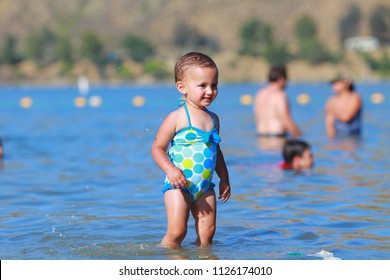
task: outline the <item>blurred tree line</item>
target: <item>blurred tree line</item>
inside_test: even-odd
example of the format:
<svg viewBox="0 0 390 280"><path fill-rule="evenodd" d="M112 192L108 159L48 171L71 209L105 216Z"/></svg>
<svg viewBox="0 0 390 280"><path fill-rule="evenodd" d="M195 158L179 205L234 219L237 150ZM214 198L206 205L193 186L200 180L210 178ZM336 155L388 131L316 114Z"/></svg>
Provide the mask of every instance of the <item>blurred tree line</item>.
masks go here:
<svg viewBox="0 0 390 280"><path fill-rule="evenodd" d="M249 20L242 25L239 33L241 45L239 52L241 54L263 57L272 65L281 64L285 64L294 59L302 59L314 65L325 62L338 63L343 57L345 51L344 46L344 41L348 38L358 36L360 24L362 19L362 14L359 8L356 4L352 4L349 8L344 16L339 20L338 27L340 42L339 50L333 52L326 48L326 44L320 41L318 37L316 23L313 17L308 15L304 15L297 19L294 25L294 34L297 44L297 50L294 52L289 51L286 42L279 42L274 41L272 26L258 19L253 19ZM369 19L371 35L379 40L382 46L386 47L390 45L390 8L382 5L374 9ZM383 48L381 57L376 59L371 56L367 53L361 53L361 55L372 70L377 71L385 75L390 75L390 66L388 54Z"/></svg>
<svg viewBox="0 0 390 280"><path fill-rule="evenodd" d="M129 59L143 66L143 72L151 75L158 79L165 79L170 75L165 68L163 59L159 58L157 50L153 43L138 34L126 34L114 51L110 50L99 34L89 31L84 32L78 41L72 40L71 34L65 30L54 31L47 28L45 29L31 31L23 42L18 42L17 38L11 34L7 36L0 46L0 64L16 65L26 59L34 60L41 67L54 62L62 62L64 75L71 69L73 64L82 59L88 59L101 68L110 63L116 65L118 74L128 78L132 77L131 70L123 66L124 60ZM264 58L270 65L285 64L294 59L302 59L314 65L325 62L338 63L343 58L344 50L343 42L346 38L358 36L362 15L358 5L352 4L338 23L340 43L339 50L331 52L318 37L315 19L308 15L304 15L297 19L293 27L297 47L294 52L289 49L287 42L279 42L275 39L272 25L259 19L250 19L242 23L237 33L240 44L237 54ZM214 53L221 51L218 42L215 38L201 33L194 27L182 21L174 31L172 46L181 50L196 50ZM388 46L390 42L390 8L385 6L378 6L372 12L369 18L369 23L371 35L377 38L383 46ZM374 70L386 75L390 75L390 60L387 54L383 49L382 57L373 57L367 53L361 54L365 62Z"/></svg>

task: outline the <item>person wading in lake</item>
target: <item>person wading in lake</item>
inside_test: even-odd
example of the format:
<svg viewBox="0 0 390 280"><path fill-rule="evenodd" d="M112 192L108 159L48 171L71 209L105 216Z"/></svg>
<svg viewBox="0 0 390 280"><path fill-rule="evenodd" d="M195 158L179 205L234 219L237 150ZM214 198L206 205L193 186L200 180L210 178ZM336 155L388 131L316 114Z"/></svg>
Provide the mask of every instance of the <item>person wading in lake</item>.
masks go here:
<svg viewBox="0 0 390 280"><path fill-rule="evenodd" d="M290 134L295 137L301 136L301 131L295 123L291 116L289 105L285 88L287 84L287 72L285 66L275 66L271 68L268 78L269 85L258 91L255 97L254 107L256 126L256 132L259 137L282 137L284 138Z"/></svg>
<svg viewBox="0 0 390 280"><path fill-rule="evenodd" d="M332 88L335 94L335 95L329 98L325 107L325 123L327 136L331 138L337 137L360 136L361 132L362 114L362 101L360 96L355 90L353 82L349 79L343 78L337 78L331 81Z"/></svg>

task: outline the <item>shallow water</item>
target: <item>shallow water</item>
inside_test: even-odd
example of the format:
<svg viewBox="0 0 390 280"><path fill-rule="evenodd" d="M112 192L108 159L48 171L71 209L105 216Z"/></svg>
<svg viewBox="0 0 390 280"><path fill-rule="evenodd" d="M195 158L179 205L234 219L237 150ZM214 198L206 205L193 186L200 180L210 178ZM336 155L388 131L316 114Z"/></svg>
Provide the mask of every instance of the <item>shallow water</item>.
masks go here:
<svg viewBox="0 0 390 280"><path fill-rule="evenodd" d="M161 189L164 176L150 157L150 148L156 131L165 115L175 109L179 95L173 87L167 86L138 87L134 86L92 88L89 94L101 96L104 102L100 108L74 108L73 101L78 95L77 88L0 87L0 137L4 142L5 156L0 172L0 259L322 259L316 253L324 250L341 259L390 259L390 150L387 144L390 137L388 83L356 85L364 100L364 133L361 139L329 140L325 137L323 107L331 89L325 84L293 84L288 89L292 113L305 134L304 138L312 144L316 163L313 170L299 174L280 170L277 165L281 160L280 150L271 148L279 143L259 143L254 133L252 107L240 105L239 99L242 94L254 94L260 84L222 85L218 96L211 109L219 114L221 122L221 144L229 169L234 196L226 204L218 203L217 231L214 244L209 248L197 248L193 243L195 235L191 218L188 233L181 249L169 250L157 246L165 232L165 213ZM370 97L373 92L384 92L386 99L382 104L371 104ZM28 95L35 101L31 109L20 109L19 99ZM312 100L306 105L297 105L296 96L304 92L310 94ZM135 108L130 101L137 95L145 96L146 105Z"/></svg>

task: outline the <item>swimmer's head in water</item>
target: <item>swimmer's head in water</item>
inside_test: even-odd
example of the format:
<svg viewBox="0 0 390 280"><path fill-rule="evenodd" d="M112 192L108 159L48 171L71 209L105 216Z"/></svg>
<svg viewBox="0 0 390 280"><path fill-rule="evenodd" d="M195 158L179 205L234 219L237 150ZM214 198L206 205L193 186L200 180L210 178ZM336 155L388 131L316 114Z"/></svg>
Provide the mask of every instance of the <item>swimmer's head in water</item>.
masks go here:
<svg viewBox="0 0 390 280"><path fill-rule="evenodd" d="M308 169L312 167L314 163L314 158L311 149L310 145L306 142L301 140L295 139L290 139L285 142L282 153L285 164L293 169L300 170L304 169Z"/></svg>

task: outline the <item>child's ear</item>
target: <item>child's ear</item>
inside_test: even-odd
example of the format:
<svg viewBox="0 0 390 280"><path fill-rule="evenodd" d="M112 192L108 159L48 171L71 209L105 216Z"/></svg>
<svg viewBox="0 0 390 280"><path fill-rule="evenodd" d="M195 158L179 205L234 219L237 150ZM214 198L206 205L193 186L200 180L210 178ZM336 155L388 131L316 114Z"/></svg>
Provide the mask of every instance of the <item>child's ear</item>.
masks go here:
<svg viewBox="0 0 390 280"><path fill-rule="evenodd" d="M181 81L177 81L176 84L176 86L179 92L183 93L181 94L186 94L185 88L185 84Z"/></svg>

